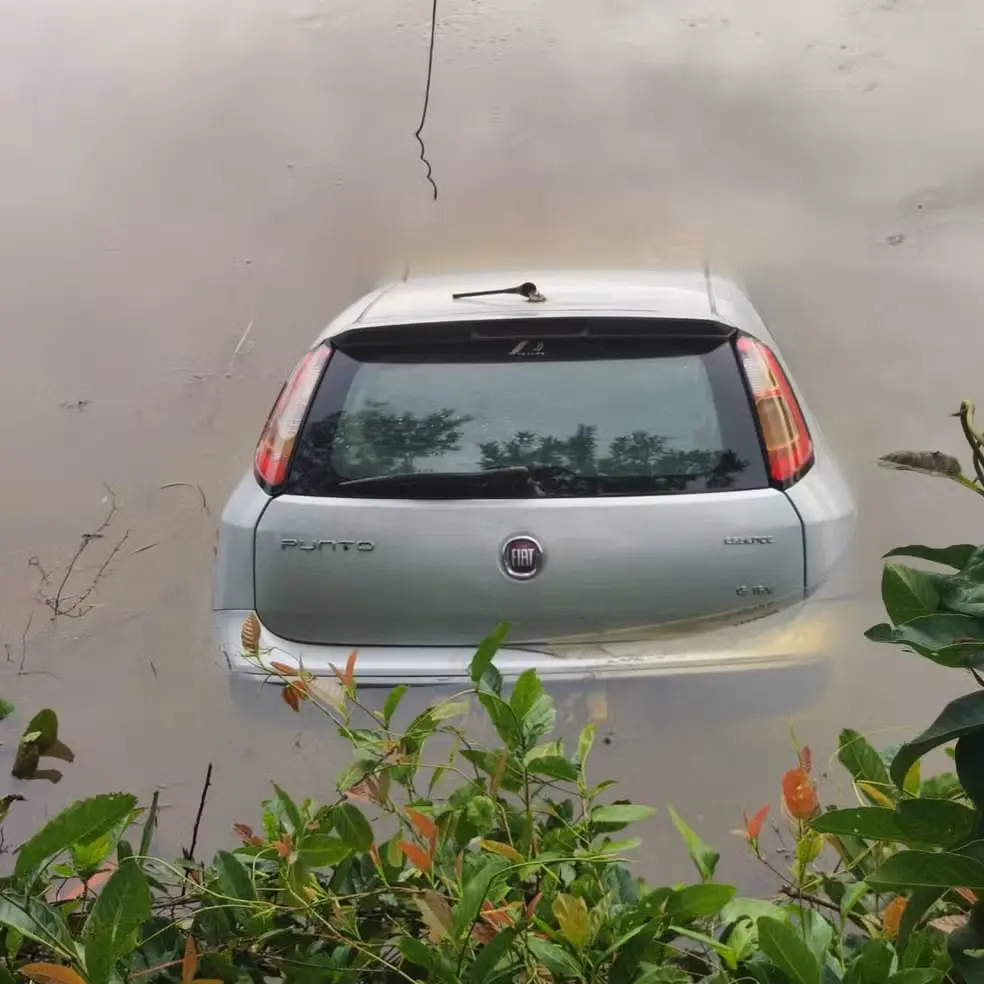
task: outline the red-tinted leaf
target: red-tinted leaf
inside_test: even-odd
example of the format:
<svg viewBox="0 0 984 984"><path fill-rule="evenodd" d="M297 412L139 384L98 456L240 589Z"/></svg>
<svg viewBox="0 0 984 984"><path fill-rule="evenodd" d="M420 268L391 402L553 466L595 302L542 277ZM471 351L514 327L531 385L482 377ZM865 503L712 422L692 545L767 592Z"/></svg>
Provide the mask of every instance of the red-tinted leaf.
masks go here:
<svg viewBox="0 0 984 984"><path fill-rule="evenodd" d="M289 856L292 850L292 842L290 834L285 832L280 840L273 842L272 846L274 847L281 858L285 858Z"/></svg>
<svg viewBox="0 0 984 984"><path fill-rule="evenodd" d="M182 984L191 984L197 969L198 961L197 951L195 941L193 937L189 935L187 939L181 966L181 976Z"/></svg>
<svg viewBox="0 0 984 984"><path fill-rule="evenodd" d="M289 677L295 677L299 675L297 669L281 662L273 661L269 665L280 674Z"/></svg>
<svg viewBox="0 0 984 984"><path fill-rule="evenodd" d="M432 818L412 808L407 807L405 811L417 833L429 843L432 854L434 851L438 832L436 824Z"/></svg>
<svg viewBox="0 0 984 984"><path fill-rule="evenodd" d="M809 774L812 770L812 753L809 746L804 746L800 749L799 756L799 763L801 768Z"/></svg>
<svg viewBox="0 0 984 984"><path fill-rule="evenodd" d="M899 896L890 901L886 906L882 914L883 926L884 934L887 939L893 939L898 935L901 919L907 904L907 898Z"/></svg>
<svg viewBox="0 0 984 984"><path fill-rule="evenodd" d="M347 689L351 689L354 679L354 674L357 658L357 650L352 650L347 659L345 670L341 671L332 664L332 668L338 678Z"/></svg>
<svg viewBox="0 0 984 984"><path fill-rule="evenodd" d="M296 690L291 686L285 686L282 690L281 695L284 702L295 712L299 712L299 696Z"/></svg>
<svg viewBox="0 0 984 984"><path fill-rule="evenodd" d="M798 821L806 821L812 818L819 810L819 802L815 786L805 769L799 767L786 772L782 779L782 787L783 803L789 816Z"/></svg>
<svg viewBox="0 0 984 984"><path fill-rule="evenodd" d="M494 799L497 794L505 773L507 761L506 754L502 753L497 761L495 770L490 781L489 794Z"/></svg>
<svg viewBox="0 0 984 984"><path fill-rule="evenodd" d="M976 893L966 888L957 888L953 889L963 898L971 904L976 904L979 900Z"/></svg>
<svg viewBox="0 0 984 984"><path fill-rule="evenodd" d="M381 868L382 864L381 857L378 848L374 842L370 847L369 853L374 864L377 868Z"/></svg>
<svg viewBox="0 0 984 984"><path fill-rule="evenodd" d="M471 935L477 942L483 945L488 945L494 940L497 934L496 928L486 923L479 921L472 928Z"/></svg>
<svg viewBox="0 0 984 984"><path fill-rule="evenodd" d="M538 906L542 898L542 892L538 892L532 899L527 902L525 909L525 913L527 920L532 920Z"/></svg>
<svg viewBox="0 0 984 984"><path fill-rule="evenodd" d="M400 848L413 865L423 872L429 871L431 867L433 859L429 853L417 845L406 841L399 841Z"/></svg>
<svg viewBox="0 0 984 984"><path fill-rule="evenodd" d="M757 842L760 836L764 822L770 810L770 805L765 805L749 820L746 814L742 813L745 824L747 839L753 844Z"/></svg>
<svg viewBox="0 0 984 984"><path fill-rule="evenodd" d="M20 968L20 972L26 977L41 984L86 984L85 980L72 968L61 965L46 963L31 963Z"/></svg>
<svg viewBox="0 0 984 984"><path fill-rule="evenodd" d="M243 843L250 846L261 846L263 843L262 839L256 836L253 831L248 825L237 823L233 825L233 830Z"/></svg>
<svg viewBox="0 0 984 984"><path fill-rule="evenodd" d="M508 908L496 908L490 901L486 900L482 903L481 914L481 918L491 925L499 927L511 925L513 921L510 912Z"/></svg>
<svg viewBox="0 0 984 984"><path fill-rule="evenodd" d="M250 613L244 621L241 630L241 642L245 653L254 656L258 655L261 630L259 621L255 613Z"/></svg>

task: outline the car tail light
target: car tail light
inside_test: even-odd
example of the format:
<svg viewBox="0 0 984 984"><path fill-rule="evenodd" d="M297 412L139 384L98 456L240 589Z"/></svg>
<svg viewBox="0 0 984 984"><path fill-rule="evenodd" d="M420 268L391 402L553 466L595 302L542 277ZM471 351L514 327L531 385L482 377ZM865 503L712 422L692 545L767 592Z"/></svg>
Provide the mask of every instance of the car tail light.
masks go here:
<svg viewBox="0 0 984 984"><path fill-rule="evenodd" d="M281 485L286 478L294 446L312 396L331 353L328 345L320 345L307 353L299 362L287 380L269 416L256 449L254 467L257 480L269 491Z"/></svg>
<svg viewBox="0 0 984 984"><path fill-rule="evenodd" d="M787 378L771 349L751 336L739 336L737 346L744 372L749 384L766 450L770 477L778 484L787 485L797 480L812 464L814 455L813 444L801 410Z"/></svg>

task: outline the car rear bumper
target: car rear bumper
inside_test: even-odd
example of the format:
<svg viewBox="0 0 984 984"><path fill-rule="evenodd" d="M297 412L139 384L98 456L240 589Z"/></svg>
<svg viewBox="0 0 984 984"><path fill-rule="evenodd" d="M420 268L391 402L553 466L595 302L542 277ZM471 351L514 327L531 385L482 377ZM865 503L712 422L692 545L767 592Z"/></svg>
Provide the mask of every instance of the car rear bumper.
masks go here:
<svg viewBox="0 0 984 984"><path fill-rule="evenodd" d="M603 644L568 643L545 646L505 646L494 662L507 681L532 666L544 680L570 680L736 671L797 665L837 652L844 637L844 603L837 600L814 600L749 623L669 639L652 638L641 641L614 641ZM219 649L230 671L238 675L263 677L263 666L274 660L318 676L334 676L334 667L343 668L353 647L296 643L280 638L261 625L259 660L244 657L241 639L242 626L251 612L238 610L213 611L214 626ZM362 685L445 684L467 681L474 647L418 647L372 646L358 648L357 678Z"/></svg>

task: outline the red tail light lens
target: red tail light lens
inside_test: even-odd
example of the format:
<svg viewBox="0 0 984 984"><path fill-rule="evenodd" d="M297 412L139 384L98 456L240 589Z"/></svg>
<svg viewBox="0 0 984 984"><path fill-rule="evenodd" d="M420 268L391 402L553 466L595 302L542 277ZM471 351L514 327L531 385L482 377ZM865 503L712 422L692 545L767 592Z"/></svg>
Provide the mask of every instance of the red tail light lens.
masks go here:
<svg viewBox="0 0 984 984"><path fill-rule="evenodd" d="M745 335L738 337L737 346L744 372L750 387L767 454L770 477L778 484L789 485L803 475L813 462L814 452L812 441L801 410L786 376L772 351L756 339Z"/></svg>
<svg viewBox="0 0 984 984"><path fill-rule="evenodd" d="M294 446L310 401L332 352L327 345L320 345L307 353L299 362L287 380L270 414L256 449L254 468L257 479L268 491L281 485L286 478Z"/></svg>

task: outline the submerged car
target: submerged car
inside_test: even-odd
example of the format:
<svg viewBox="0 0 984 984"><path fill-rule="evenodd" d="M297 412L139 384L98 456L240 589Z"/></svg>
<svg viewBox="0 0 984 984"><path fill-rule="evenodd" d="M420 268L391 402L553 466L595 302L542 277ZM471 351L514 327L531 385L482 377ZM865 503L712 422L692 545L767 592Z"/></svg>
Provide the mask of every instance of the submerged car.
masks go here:
<svg viewBox="0 0 984 984"><path fill-rule="evenodd" d="M414 278L383 287L349 307L323 331L289 376L262 431L252 467L232 494L222 515L214 579L213 614L220 649L232 670L262 673L258 660L242 650L241 629L249 619L263 656L317 675L332 674L356 648L361 683L438 682L465 678L476 644L501 622L511 627L496 664L507 677L534 665L545 678L662 672L798 658L823 646L803 619L804 601L824 583L850 543L855 525L854 497L766 327L741 289L707 273L592 272Z"/></svg>

